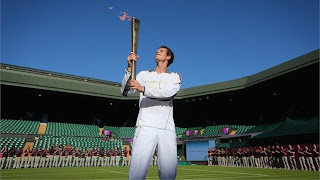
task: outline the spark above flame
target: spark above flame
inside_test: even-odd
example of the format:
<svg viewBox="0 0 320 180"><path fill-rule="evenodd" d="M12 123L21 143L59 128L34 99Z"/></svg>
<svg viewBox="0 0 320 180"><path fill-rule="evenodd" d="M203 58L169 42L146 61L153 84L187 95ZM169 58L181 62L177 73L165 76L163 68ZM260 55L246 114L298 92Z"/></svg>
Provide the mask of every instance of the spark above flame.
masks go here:
<svg viewBox="0 0 320 180"><path fill-rule="evenodd" d="M109 6L108 9L111 10L114 8L111 6Z"/></svg>

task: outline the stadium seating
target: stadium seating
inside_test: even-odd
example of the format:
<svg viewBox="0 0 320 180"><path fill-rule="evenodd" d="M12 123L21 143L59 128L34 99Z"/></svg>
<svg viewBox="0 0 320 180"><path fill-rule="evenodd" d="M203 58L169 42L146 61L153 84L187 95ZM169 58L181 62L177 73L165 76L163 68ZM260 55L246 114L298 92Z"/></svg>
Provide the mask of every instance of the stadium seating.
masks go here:
<svg viewBox="0 0 320 180"><path fill-rule="evenodd" d="M135 131L135 127L119 127L119 137L122 138L133 138L134 136Z"/></svg>
<svg viewBox="0 0 320 180"><path fill-rule="evenodd" d="M277 127L283 123L281 122L277 122L279 123L275 123L270 125L264 125L254 126L245 133L263 132L268 131Z"/></svg>
<svg viewBox="0 0 320 180"><path fill-rule="evenodd" d="M177 136L183 134L187 129L188 128L177 127L175 128L176 134Z"/></svg>
<svg viewBox="0 0 320 180"><path fill-rule="evenodd" d="M201 127L189 127L191 128L187 128L187 130L199 130L203 128Z"/></svg>
<svg viewBox="0 0 320 180"><path fill-rule="evenodd" d="M71 145L75 148L79 147L81 150L84 149L92 148L92 149L97 146L99 150L100 149L102 148L107 149L118 148L122 149L122 142L121 140L107 141L103 141L102 138L92 137L71 137L73 136L67 137L61 137L47 136L43 136L43 140L36 140L34 146L32 147L37 148L41 147L43 148L48 148L51 146L57 147L60 143L62 146Z"/></svg>
<svg viewBox="0 0 320 180"><path fill-rule="evenodd" d="M119 127L111 126L104 126L104 130L108 130L112 132L110 133L112 133L117 137L119 137L120 134Z"/></svg>
<svg viewBox="0 0 320 180"><path fill-rule="evenodd" d="M52 122L48 122L46 132L45 134L47 135L60 136L66 135L75 136L84 136L99 137L99 127L94 125L73 124L69 123L62 123Z"/></svg>
<svg viewBox="0 0 320 180"><path fill-rule="evenodd" d="M36 134L39 127L40 123L39 121L35 121L17 120L5 119L1 119L0 122L0 132L3 133L7 133L26 134Z"/></svg>
<svg viewBox="0 0 320 180"><path fill-rule="evenodd" d="M25 143L25 138L7 138L4 137L0 138L0 149L2 149L6 146L9 148L7 149L11 149L12 146L15 146L16 149L23 148L23 147Z"/></svg>
<svg viewBox="0 0 320 180"><path fill-rule="evenodd" d="M219 125L215 126L207 126L205 129L203 134L201 135L206 136L214 136L225 135L219 130L225 125Z"/></svg>

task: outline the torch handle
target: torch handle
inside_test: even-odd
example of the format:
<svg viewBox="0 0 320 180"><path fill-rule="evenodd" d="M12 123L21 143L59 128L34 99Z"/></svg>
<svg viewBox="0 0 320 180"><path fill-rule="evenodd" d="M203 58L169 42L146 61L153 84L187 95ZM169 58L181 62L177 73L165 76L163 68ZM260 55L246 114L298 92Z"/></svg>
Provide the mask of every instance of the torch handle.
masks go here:
<svg viewBox="0 0 320 180"><path fill-rule="evenodd" d="M133 61L132 59L132 66L131 75L131 79L136 80L136 61Z"/></svg>
<svg viewBox="0 0 320 180"><path fill-rule="evenodd" d="M140 24L140 20L139 20L134 17L131 20L131 51L137 54L138 44L139 32ZM132 68L131 77L132 79L136 80L136 61L132 61Z"/></svg>

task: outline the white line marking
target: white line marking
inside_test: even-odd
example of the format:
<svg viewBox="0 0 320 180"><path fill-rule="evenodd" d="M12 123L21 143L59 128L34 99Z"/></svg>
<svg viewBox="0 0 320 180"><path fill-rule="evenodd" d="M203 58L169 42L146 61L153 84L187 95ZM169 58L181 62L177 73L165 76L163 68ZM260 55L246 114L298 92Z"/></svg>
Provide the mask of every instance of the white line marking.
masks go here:
<svg viewBox="0 0 320 180"><path fill-rule="evenodd" d="M210 172L218 172L223 173L238 174L243 174L257 176L270 176L265 174L260 174L246 173L235 172L221 171L207 170L201 170L189 169L185 169L177 168L180 170L186 170L195 171Z"/></svg>
<svg viewBox="0 0 320 180"><path fill-rule="evenodd" d="M108 170L104 169L100 169L101 171L105 171L115 173L128 175L128 173L126 173L115 171Z"/></svg>

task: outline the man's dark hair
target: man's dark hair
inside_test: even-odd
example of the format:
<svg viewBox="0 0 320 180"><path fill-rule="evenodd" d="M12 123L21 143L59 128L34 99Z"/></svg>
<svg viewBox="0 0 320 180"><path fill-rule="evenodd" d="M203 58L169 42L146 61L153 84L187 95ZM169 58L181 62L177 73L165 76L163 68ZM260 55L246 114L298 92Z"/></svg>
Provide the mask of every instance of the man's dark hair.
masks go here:
<svg viewBox="0 0 320 180"><path fill-rule="evenodd" d="M169 67L169 65L173 63L174 59L174 54L171 50L171 49L166 46L160 46L159 49L162 48L168 49L167 50L167 56L171 56L171 57L168 61L168 66L167 67Z"/></svg>

